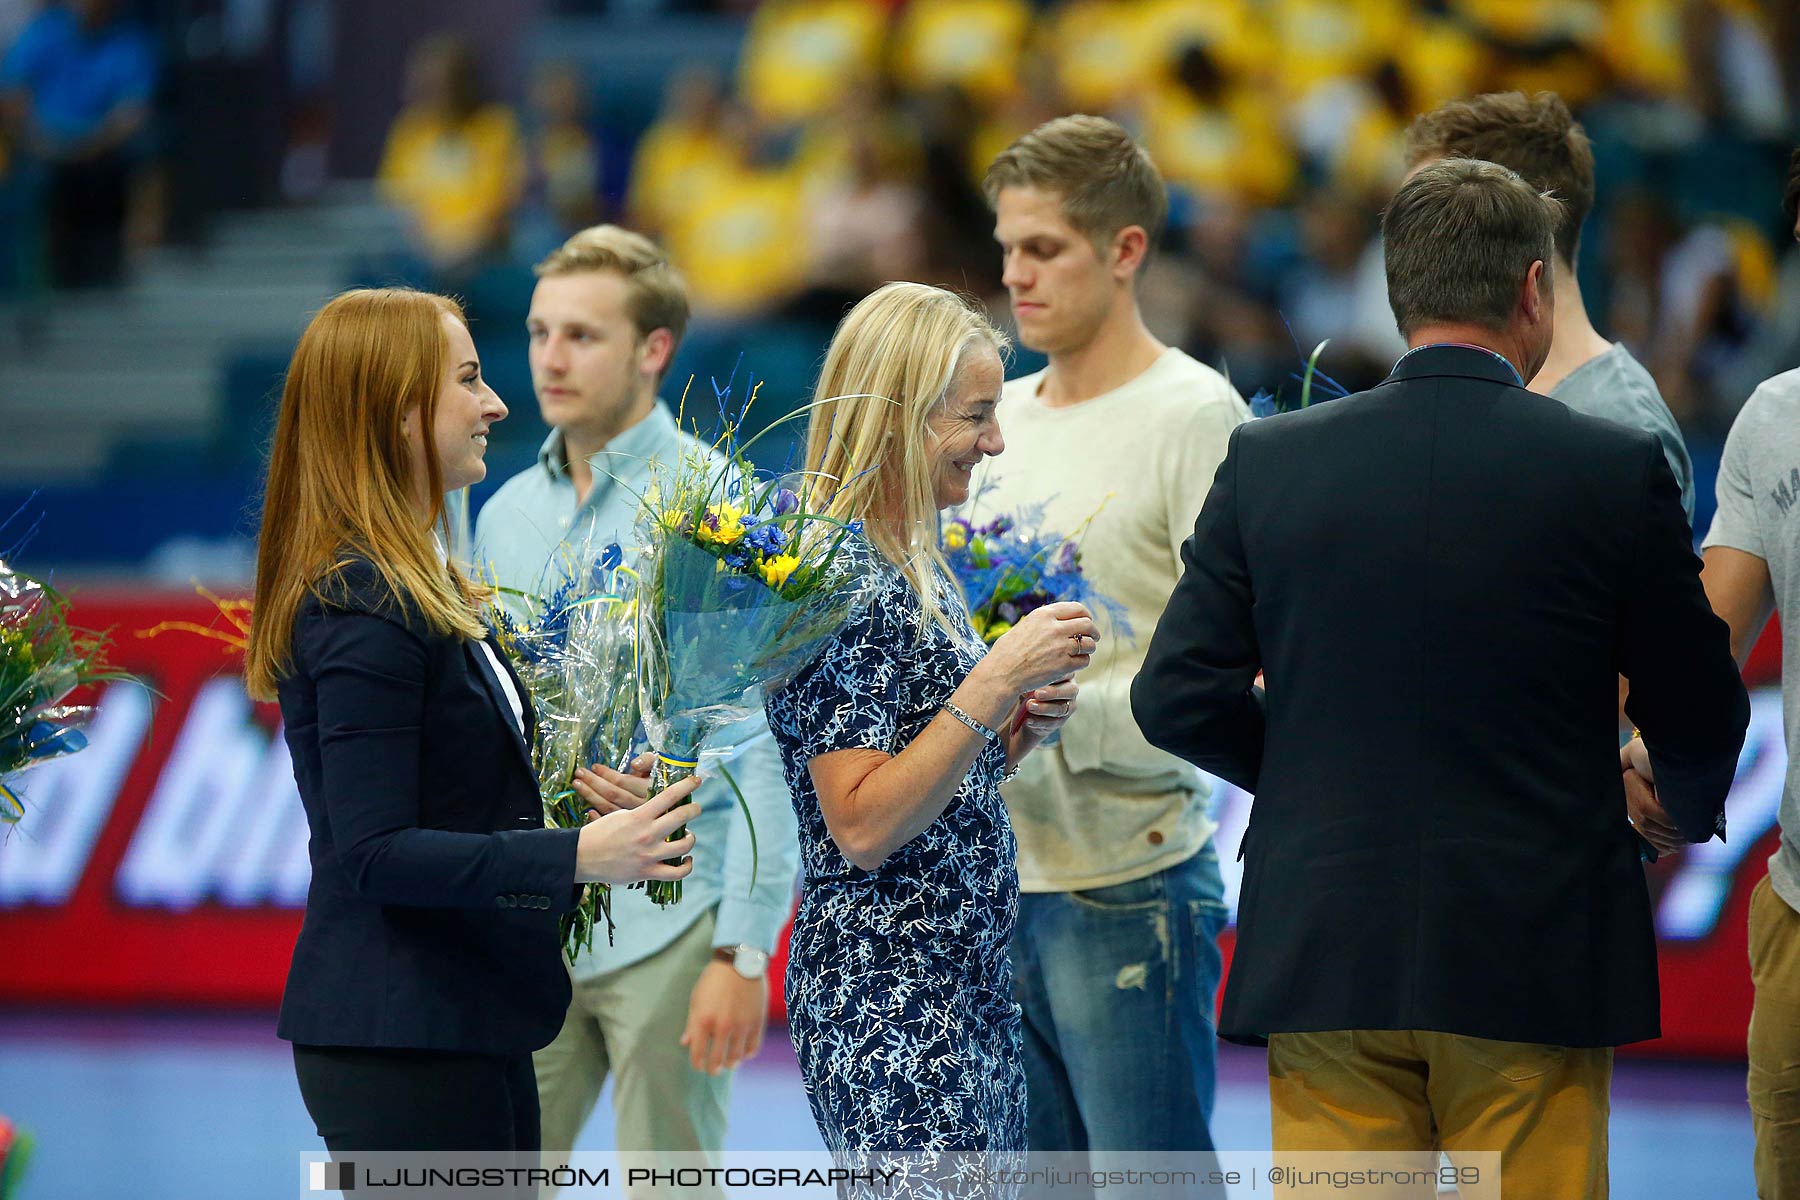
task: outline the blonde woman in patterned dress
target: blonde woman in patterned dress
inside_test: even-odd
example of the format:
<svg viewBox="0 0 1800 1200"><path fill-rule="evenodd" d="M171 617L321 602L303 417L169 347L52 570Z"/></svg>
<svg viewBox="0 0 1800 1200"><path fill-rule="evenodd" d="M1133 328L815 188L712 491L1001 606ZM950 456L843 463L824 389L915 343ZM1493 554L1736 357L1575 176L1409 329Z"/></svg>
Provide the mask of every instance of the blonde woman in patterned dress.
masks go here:
<svg viewBox="0 0 1800 1200"><path fill-rule="evenodd" d="M839 325L824 364L814 409L806 458L818 503L864 524L883 585L813 666L768 700L768 715L799 818L804 881L786 981L790 1028L816 1119L828 1148L865 1164L886 1151L929 1151L924 1159L904 1156L901 1193L930 1198L953 1189L937 1152L1020 1153L1026 1148L1021 1033L1006 950L1018 905L1014 837L998 791L1002 777L1068 717L1076 701L1074 673L1087 664L1098 642L1095 622L1078 603L1048 604L985 649L937 549L937 512L966 500L973 467L1004 448L996 417L1004 339L978 310L951 292L896 282L865 298Z"/></svg>

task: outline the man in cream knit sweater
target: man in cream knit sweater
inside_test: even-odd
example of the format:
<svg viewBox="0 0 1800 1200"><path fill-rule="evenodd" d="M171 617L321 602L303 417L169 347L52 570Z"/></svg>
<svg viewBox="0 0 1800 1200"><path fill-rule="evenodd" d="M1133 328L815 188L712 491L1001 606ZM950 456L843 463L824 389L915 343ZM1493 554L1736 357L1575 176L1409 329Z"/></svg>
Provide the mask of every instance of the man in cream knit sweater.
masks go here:
<svg viewBox="0 0 1800 1200"><path fill-rule="evenodd" d="M1180 553L1246 405L1220 374L1151 336L1139 313L1135 284L1166 214L1165 185L1147 153L1111 120L1076 115L1046 123L1000 153L985 177L1019 340L1049 357L1048 369L1006 384L999 409L1008 451L985 468L966 514L978 522L1042 503L1045 529L1072 533L1092 517L1080 544L1083 568L1098 589L1124 608L1130 628L1111 627L1083 678L1081 699L1058 744L1032 756L1004 794L1018 839L1021 906L1012 952L1024 1019L1030 1148L1091 1152L1094 1169L1104 1169L1107 1151L1211 1150L1208 1122L1214 1093L1215 1001L1221 967L1216 938L1225 914L1207 790L1196 769L1148 745L1131 716L1130 688L1151 634L1181 572Z"/></svg>

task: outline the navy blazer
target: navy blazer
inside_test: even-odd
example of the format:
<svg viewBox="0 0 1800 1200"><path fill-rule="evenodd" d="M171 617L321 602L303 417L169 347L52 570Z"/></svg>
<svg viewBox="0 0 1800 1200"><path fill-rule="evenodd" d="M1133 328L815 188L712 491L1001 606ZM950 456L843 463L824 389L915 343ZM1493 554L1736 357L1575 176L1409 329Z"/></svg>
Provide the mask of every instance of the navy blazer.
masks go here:
<svg viewBox="0 0 1800 1200"><path fill-rule="evenodd" d="M1271 1032L1413 1028L1519 1042L1600 1047L1658 1035L1657 950L1637 837L1628 823L1617 753L1617 676L1629 678L1628 712L1649 745L1662 801L1690 842L1719 834L1749 711L1724 624L1709 610L1676 484L1657 440L1524 390L1506 364L1483 351L1442 345L1408 355L1384 384L1362 394L1238 427L1183 555L1185 568L1132 688L1133 711L1148 740L1256 794L1244 843L1238 938L1219 1029L1228 1040L1256 1041ZM1265 669L1267 696L1251 683Z"/></svg>
<svg viewBox="0 0 1800 1200"><path fill-rule="evenodd" d="M309 1045L411 1048L498 1054L525 1053L548 1044L561 1026L571 995L560 949L557 915L573 904L577 830L547 830L526 740L478 644L431 632L411 607L394 600L370 562L356 559L328 588L329 604L309 597L294 622L291 671L279 682L278 697L298 789L309 821L312 880L278 1020L279 1037Z"/></svg>

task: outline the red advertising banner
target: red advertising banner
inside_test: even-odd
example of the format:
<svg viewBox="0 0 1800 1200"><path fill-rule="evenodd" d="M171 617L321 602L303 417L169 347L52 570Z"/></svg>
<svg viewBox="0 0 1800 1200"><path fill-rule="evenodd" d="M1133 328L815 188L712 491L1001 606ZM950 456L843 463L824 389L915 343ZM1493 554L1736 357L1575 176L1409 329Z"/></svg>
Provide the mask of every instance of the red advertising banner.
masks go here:
<svg viewBox="0 0 1800 1200"><path fill-rule="evenodd" d="M0 945L6 948L0 1002L272 1006L279 1000L309 881L308 834L275 708L250 702L237 675L241 658L225 645L180 631L143 639L137 633L169 620L221 625L214 608L199 596L163 593L88 595L78 597L76 623L114 631L117 661L155 691L123 683L104 688L86 752L39 766L19 779L27 817L0 841ZM1749 892L1766 871L1787 762L1778 690L1754 688L1751 725L1729 809L1730 842L1701 845L1648 869L1661 950L1665 1038L1641 1049L1666 1054L1741 1056L1750 1003L1745 925ZM1249 814L1249 797L1228 785L1214 784L1228 905L1235 907L1240 868L1234 854ZM1756 679L1778 660L1765 645L1751 665ZM779 1012L780 961L772 969Z"/></svg>

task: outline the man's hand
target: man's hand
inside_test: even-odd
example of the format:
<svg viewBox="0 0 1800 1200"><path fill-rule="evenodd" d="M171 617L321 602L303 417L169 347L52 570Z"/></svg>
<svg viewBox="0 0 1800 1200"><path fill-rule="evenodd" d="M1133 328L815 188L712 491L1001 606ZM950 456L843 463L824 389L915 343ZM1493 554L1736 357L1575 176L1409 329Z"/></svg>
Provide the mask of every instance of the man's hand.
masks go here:
<svg viewBox="0 0 1800 1200"><path fill-rule="evenodd" d="M1622 771L1635 771L1647 785L1654 787L1655 779L1654 771L1646 745L1642 738L1635 735L1620 748L1620 763Z"/></svg>
<svg viewBox="0 0 1800 1200"><path fill-rule="evenodd" d="M733 1068L759 1051L766 1023L768 996L766 979L745 980L730 963L713 960L704 969L690 997L687 1024L679 1044L688 1049L693 1068L714 1075Z"/></svg>
<svg viewBox="0 0 1800 1200"><path fill-rule="evenodd" d="M1053 733L1058 732L1075 709L1078 689L1072 678L1064 678L1022 696L1012 715L1008 728L1007 757L1009 765L1015 765Z"/></svg>
<svg viewBox="0 0 1800 1200"><path fill-rule="evenodd" d="M1657 799L1654 788L1635 769L1626 769L1623 773L1628 815L1634 827L1661 855L1673 855L1686 845L1686 841Z"/></svg>

